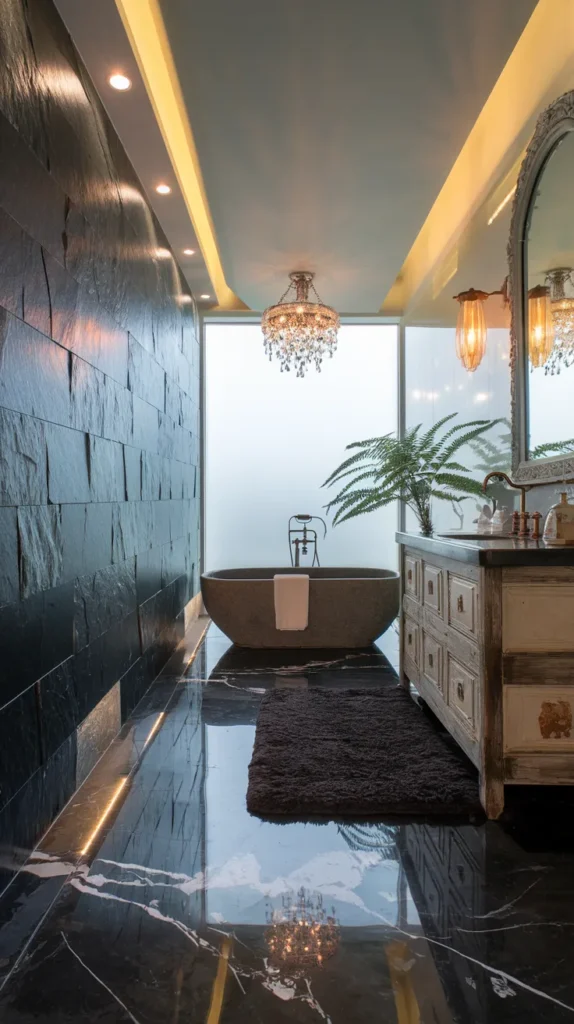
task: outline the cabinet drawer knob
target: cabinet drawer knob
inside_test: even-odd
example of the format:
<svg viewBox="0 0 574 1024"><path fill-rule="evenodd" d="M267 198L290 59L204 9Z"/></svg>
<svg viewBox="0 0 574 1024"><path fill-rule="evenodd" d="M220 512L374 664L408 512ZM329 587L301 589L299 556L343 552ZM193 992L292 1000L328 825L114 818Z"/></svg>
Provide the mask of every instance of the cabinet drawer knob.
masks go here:
<svg viewBox="0 0 574 1024"><path fill-rule="evenodd" d="M460 614L464 612L464 602L463 597L462 595L458 595L457 600L457 610Z"/></svg>
<svg viewBox="0 0 574 1024"><path fill-rule="evenodd" d="M411 645L412 645L412 633L409 632L408 635L408 644Z"/></svg>
<svg viewBox="0 0 574 1024"><path fill-rule="evenodd" d="M457 687L457 696L460 702L464 702L464 686L462 682L458 680Z"/></svg>
<svg viewBox="0 0 574 1024"><path fill-rule="evenodd" d="M432 580L428 580L428 593L429 595L433 595L434 591L434 585Z"/></svg>
<svg viewBox="0 0 574 1024"><path fill-rule="evenodd" d="M407 579L409 583L411 583L413 578L413 574L412 569L409 569L407 573Z"/></svg>
<svg viewBox="0 0 574 1024"><path fill-rule="evenodd" d="M429 667L432 668L434 664L434 660L432 652L428 654L428 659Z"/></svg>

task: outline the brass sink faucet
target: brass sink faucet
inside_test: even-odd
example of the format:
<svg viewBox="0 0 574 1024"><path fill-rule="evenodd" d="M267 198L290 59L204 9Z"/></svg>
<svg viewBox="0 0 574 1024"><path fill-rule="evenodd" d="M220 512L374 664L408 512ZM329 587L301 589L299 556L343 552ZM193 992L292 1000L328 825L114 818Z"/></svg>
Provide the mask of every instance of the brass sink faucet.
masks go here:
<svg viewBox="0 0 574 1024"><path fill-rule="evenodd" d="M531 489L532 485L524 485L513 482L505 472L501 471L492 471L485 477L482 485L482 489L485 493L489 481L494 478L503 479L509 487L520 491L520 513L526 513L526 493Z"/></svg>

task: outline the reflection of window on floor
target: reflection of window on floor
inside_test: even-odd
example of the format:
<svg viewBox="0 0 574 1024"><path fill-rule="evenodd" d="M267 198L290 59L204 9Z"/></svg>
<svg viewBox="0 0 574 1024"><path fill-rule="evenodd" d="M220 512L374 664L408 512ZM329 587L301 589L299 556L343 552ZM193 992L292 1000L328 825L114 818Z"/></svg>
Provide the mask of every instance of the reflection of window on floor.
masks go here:
<svg viewBox="0 0 574 1024"><path fill-rule="evenodd" d="M279 365L266 359L259 325L210 325L206 326L206 570L255 566L283 566L289 563L287 523L290 516L299 512L325 516L323 507L334 493L320 487L325 479L344 460L346 444L396 430L397 421L397 327L389 325L343 325L336 354L324 363L321 374L311 369L303 380L279 371ZM397 510L394 505L328 530L326 539L318 542L321 564L395 567Z"/></svg>

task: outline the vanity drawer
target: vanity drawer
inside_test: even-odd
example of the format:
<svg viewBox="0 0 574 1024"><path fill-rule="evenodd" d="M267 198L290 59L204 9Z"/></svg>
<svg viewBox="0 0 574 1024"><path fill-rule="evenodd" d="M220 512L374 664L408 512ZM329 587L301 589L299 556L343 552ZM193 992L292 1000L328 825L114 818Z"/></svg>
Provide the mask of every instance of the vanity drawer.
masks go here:
<svg viewBox="0 0 574 1024"><path fill-rule="evenodd" d="M473 581L449 574L449 624L465 633L475 636L477 631L477 613L478 585Z"/></svg>
<svg viewBox="0 0 574 1024"><path fill-rule="evenodd" d="M403 631L403 642L404 654L418 667L420 667L420 629L419 625L409 618L405 616Z"/></svg>
<svg viewBox="0 0 574 1024"><path fill-rule="evenodd" d="M421 565L421 560L406 554L404 562L404 587L405 593L416 601L420 601Z"/></svg>
<svg viewBox="0 0 574 1024"><path fill-rule="evenodd" d="M477 729L478 680L474 675L461 665L449 653L447 671L447 683L448 703L463 725L475 736Z"/></svg>
<svg viewBox="0 0 574 1024"><path fill-rule="evenodd" d="M443 673L444 651L443 646L431 635L423 631L422 656L422 671L425 679L431 682L442 694L443 688Z"/></svg>
<svg viewBox="0 0 574 1024"><path fill-rule="evenodd" d="M423 601L425 606L435 611L438 615L442 616L443 612L443 570L429 564L425 563L423 574Z"/></svg>
<svg viewBox="0 0 574 1024"><path fill-rule="evenodd" d="M532 685L512 685L504 687L504 748L506 752L551 751L563 751L571 756L574 752L574 686Z"/></svg>

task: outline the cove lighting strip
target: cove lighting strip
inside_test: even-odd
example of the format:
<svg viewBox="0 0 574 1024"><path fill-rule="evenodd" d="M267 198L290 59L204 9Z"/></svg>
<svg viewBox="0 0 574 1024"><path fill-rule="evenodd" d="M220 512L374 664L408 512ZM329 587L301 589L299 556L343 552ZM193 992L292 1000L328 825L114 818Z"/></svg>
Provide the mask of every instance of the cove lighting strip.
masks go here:
<svg viewBox="0 0 574 1024"><path fill-rule="evenodd" d="M237 310L247 308L229 287L225 279L213 223L208 203L197 151L174 60L158 0L116 0L117 7L136 59L190 217L221 309Z"/></svg>

